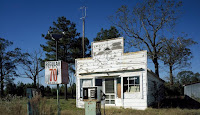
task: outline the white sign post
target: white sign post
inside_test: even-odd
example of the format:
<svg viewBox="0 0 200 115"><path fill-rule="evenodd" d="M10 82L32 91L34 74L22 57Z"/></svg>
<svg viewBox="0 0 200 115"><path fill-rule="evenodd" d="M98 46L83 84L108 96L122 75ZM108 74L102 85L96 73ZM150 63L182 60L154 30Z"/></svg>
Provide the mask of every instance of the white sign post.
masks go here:
<svg viewBox="0 0 200 115"><path fill-rule="evenodd" d="M66 62L60 61L46 61L45 64L45 83L48 84L67 84L69 80L68 73L68 64Z"/></svg>

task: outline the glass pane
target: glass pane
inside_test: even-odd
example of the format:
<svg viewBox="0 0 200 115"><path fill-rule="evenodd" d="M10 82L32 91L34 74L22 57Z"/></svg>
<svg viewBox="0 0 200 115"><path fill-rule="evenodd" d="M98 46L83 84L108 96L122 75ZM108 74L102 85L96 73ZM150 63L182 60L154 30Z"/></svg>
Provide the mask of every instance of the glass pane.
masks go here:
<svg viewBox="0 0 200 115"><path fill-rule="evenodd" d="M102 79L95 79L95 86L102 86Z"/></svg>
<svg viewBox="0 0 200 115"><path fill-rule="evenodd" d="M128 84L128 77L124 77L123 79L123 83L126 84Z"/></svg>
<svg viewBox="0 0 200 115"><path fill-rule="evenodd" d="M82 87L88 87L92 86L92 79L82 79Z"/></svg>
<svg viewBox="0 0 200 115"><path fill-rule="evenodd" d="M130 91L128 92L139 92L140 90L140 86L138 85L134 86L136 85L130 85L129 89Z"/></svg>
<svg viewBox="0 0 200 115"><path fill-rule="evenodd" d="M105 104L109 104L109 100L105 100Z"/></svg>
<svg viewBox="0 0 200 115"><path fill-rule="evenodd" d="M121 84L121 78L117 78L117 84Z"/></svg>
<svg viewBox="0 0 200 115"><path fill-rule="evenodd" d="M115 100L111 100L111 104L115 104Z"/></svg>
<svg viewBox="0 0 200 115"><path fill-rule="evenodd" d="M139 76L134 76L136 77L130 77L129 80L129 84L136 85L134 84L139 84Z"/></svg>
<svg viewBox="0 0 200 115"><path fill-rule="evenodd" d="M115 99L115 95L111 95L111 99Z"/></svg>
<svg viewBox="0 0 200 115"><path fill-rule="evenodd" d="M106 95L106 99L109 99L109 95Z"/></svg>
<svg viewBox="0 0 200 115"><path fill-rule="evenodd" d="M140 84L139 80L139 76L134 77L138 79L135 80L135 84Z"/></svg>
<svg viewBox="0 0 200 115"><path fill-rule="evenodd" d="M127 81L128 77L124 77L123 80L123 92L128 92L128 79Z"/></svg>
<svg viewBox="0 0 200 115"><path fill-rule="evenodd" d="M114 93L114 79L105 79L105 93Z"/></svg>

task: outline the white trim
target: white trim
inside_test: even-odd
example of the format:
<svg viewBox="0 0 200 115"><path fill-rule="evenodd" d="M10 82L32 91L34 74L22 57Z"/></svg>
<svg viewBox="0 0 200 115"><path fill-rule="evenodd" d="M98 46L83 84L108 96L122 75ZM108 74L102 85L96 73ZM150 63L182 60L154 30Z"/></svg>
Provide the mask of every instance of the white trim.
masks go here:
<svg viewBox="0 0 200 115"><path fill-rule="evenodd" d="M82 101L83 97L81 97L81 92L82 94L81 90L82 88L82 92L83 91L82 87L83 89L83 85L81 88L82 83L81 84L81 80L86 80L84 79L92 80L92 87L93 85L94 87L94 83L93 80L94 82L94 77L92 78L79 78L79 89L78 87L79 93L79 99L81 99Z"/></svg>
<svg viewBox="0 0 200 115"><path fill-rule="evenodd" d="M114 91L115 95L115 99L117 99L117 78L114 78L114 89L115 93Z"/></svg>
<svg viewBox="0 0 200 115"><path fill-rule="evenodd" d="M141 87L142 95L141 99L144 99L144 92L143 87L144 89L143 84L143 73L141 71Z"/></svg>
<svg viewBox="0 0 200 115"><path fill-rule="evenodd" d="M114 79L111 75L111 78L110 77L106 78L104 78L104 91L105 95L109 95L109 98L110 99L105 99L105 105L107 106L111 106L109 105L115 106L116 104L116 83L115 85L116 81L116 80L115 76ZM105 90L105 81L106 79L113 79L114 80L114 93L106 93ZM114 100L114 104L110 104L111 100ZM114 95L114 99L111 99L110 96L113 95ZM109 100L109 104L106 104L106 100Z"/></svg>
<svg viewBox="0 0 200 115"><path fill-rule="evenodd" d="M119 76L121 77L121 98L124 99L123 88L123 77Z"/></svg>

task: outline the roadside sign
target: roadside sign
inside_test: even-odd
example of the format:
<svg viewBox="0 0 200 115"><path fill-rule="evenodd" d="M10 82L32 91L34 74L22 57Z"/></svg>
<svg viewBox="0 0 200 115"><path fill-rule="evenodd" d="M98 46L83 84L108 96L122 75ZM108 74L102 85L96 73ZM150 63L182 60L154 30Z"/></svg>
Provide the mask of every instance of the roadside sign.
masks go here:
<svg viewBox="0 0 200 115"><path fill-rule="evenodd" d="M69 79L68 74L68 64L66 62L60 61L46 61L45 64L45 83L48 84L68 84Z"/></svg>

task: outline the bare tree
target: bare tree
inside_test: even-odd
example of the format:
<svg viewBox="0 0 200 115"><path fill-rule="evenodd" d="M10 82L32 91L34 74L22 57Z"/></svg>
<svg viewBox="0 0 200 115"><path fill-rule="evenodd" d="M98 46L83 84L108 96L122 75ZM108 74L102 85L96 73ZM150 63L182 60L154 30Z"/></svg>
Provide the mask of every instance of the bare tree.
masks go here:
<svg viewBox="0 0 200 115"><path fill-rule="evenodd" d="M155 66L155 72L158 77L159 77L159 65L158 61L160 52L162 48L161 42L162 44L162 39L160 39L164 37L164 33L167 33L167 29L174 27L176 20L180 15L181 11L182 2L181 2L174 0L145 0L144 2L140 3L138 3L131 11L127 6L123 6L117 10L116 14L113 16L111 16L111 21L118 27L130 38L135 38L133 39L129 39L128 42L132 46L134 46L140 49L140 50L147 49L149 57L153 62Z"/></svg>
<svg viewBox="0 0 200 115"><path fill-rule="evenodd" d="M187 36L183 36L183 37L172 38L168 39L162 39L165 41L162 46L163 46L162 51L161 49L161 54L162 54L160 59L164 62L164 64L168 66L170 71L170 85L172 85L174 84L173 79L174 81L173 75L173 71L176 69L185 68L183 67L188 67L190 65L189 61L192 57L192 53L189 47L194 44L197 44L191 38L189 39L184 38Z"/></svg>
<svg viewBox="0 0 200 115"><path fill-rule="evenodd" d="M42 58L43 54L42 51L38 50L40 51L35 51L27 57L29 61L23 62L22 61L21 68L23 69L23 73L19 72L21 76L21 77L25 78L29 78L33 80L35 89L36 87L36 83L37 77L39 80L39 73L45 68L40 65L44 62L42 62Z"/></svg>

